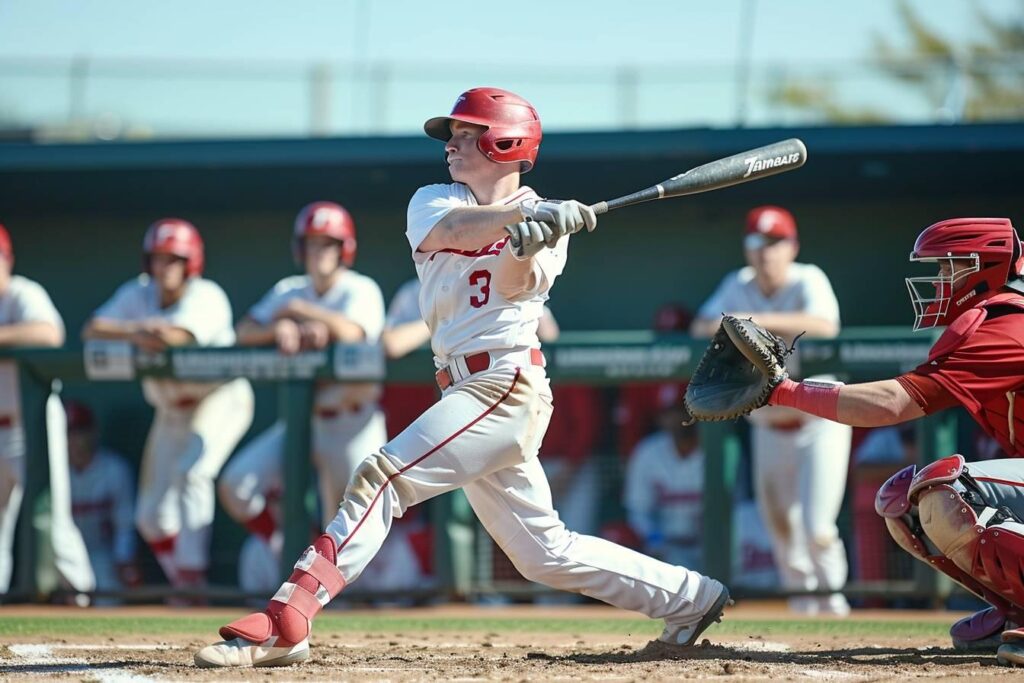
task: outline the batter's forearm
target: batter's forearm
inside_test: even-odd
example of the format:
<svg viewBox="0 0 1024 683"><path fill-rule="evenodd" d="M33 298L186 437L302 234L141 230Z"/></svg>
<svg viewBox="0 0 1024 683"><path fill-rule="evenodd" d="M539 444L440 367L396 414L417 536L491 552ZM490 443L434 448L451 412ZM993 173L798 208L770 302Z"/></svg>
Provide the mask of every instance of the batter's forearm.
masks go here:
<svg viewBox="0 0 1024 683"><path fill-rule="evenodd" d="M507 300L513 302L530 298L537 290L541 275L533 257L528 257L520 260L515 258L510 247L505 247L499 256L494 275L493 286L498 294Z"/></svg>
<svg viewBox="0 0 1024 683"><path fill-rule="evenodd" d="M483 206L459 207L452 210L435 225L419 247L419 251L438 251L443 249L476 250L486 247L508 237L503 227L524 221L522 212L518 205Z"/></svg>
<svg viewBox="0 0 1024 683"><path fill-rule="evenodd" d="M64 331L51 323L39 321L28 322L0 325L0 346L47 347L60 347L64 341Z"/></svg>

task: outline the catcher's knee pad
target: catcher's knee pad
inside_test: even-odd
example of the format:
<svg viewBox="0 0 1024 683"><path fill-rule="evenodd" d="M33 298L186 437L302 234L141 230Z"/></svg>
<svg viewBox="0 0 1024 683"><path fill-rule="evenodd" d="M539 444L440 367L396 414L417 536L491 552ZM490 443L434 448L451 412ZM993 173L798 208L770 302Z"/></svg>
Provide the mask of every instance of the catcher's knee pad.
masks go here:
<svg viewBox="0 0 1024 683"><path fill-rule="evenodd" d="M958 481L964 470L964 458L958 454L930 463L913 477L908 494L910 502L916 506L921 528L940 553L951 560L964 572L972 573L976 547L985 529L984 522L953 485Z"/></svg>
<svg viewBox="0 0 1024 683"><path fill-rule="evenodd" d="M275 646L298 643L309 637L312 620L319 611L345 587L345 580L336 564L337 550L334 540L329 534L322 534L302 555L294 566L293 572L272 598L264 612L252 614L220 628L220 635L226 640L240 637L255 643L263 643L273 637L278 637Z"/></svg>

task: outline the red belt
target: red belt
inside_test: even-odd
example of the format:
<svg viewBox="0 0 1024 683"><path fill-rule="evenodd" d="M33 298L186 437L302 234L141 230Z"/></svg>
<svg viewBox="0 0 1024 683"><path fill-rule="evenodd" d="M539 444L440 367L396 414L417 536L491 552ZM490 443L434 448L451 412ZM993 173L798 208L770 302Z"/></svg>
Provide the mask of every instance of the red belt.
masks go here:
<svg viewBox="0 0 1024 683"><path fill-rule="evenodd" d="M8 428L14 426L14 417L11 415L0 415L0 428Z"/></svg>
<svg viewBox="0 0 1024 683"><path fill-rule="evenodd" d="M803 420L796 419L792 420L775 423L771 423L767 426L772 430L785 432L796 431L803 427L805 423Z"/></svg>
<svg viewBox="0 0 1024 683"><path fill-rule="evenodd" d="M199 398L189 397L177 399L174 403L174 408L181 410L188 410L197 406L199 402Z"/></svg>
<svg viewBox="0 0 1024 683"><path fill-rule="evenodd" d="M334 408L320 408L315 411L316 417L323 419L332 419L346 413L356 414L362 411L363 407L363 404L353 404L353 405Z"/></svg>
<svg viewBox="0 0 1024 683"><path fill-rule="evenodd" d="M491 363L491 356L487 351L466 356L464 358L466 366L470 375L478 373L488 369ZM443 391L455 383L451 373L447 366L435 372L435 379L439 388ZM544 367L545 361L543 354L540 349L530 349L530 365Z"/></svg>

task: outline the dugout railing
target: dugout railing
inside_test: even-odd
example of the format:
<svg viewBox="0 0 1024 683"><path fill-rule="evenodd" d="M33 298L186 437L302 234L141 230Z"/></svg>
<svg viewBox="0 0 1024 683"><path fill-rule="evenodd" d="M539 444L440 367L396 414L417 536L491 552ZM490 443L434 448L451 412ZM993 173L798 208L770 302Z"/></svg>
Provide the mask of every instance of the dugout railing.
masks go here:
<svg viewBox="0 0 1024 683"><path fill-rule="evenodd" d="M172 377L185 380L214 380L242 377L278 385L279 415L285 420L287 432L282 509L285 533L281 572L285 576L308 542L309 426L316 380L432 382L433 368L430 351L422 349L386 364L378 348L362 345L339 345L326 350L282 356L273 349L237 348L178 348L155 354L137 352L131 346L103 343L80 349L3 349L0 356L18 362L26 440L26 482L15 552L15 583L6 599L33 599L36 595L37 536L32 511L49 486L45 407L47 397L63 382L133 382L147 376ZM688 378L707 343L681 335L656 335L647 331L564 332L558 342L544 345L551 381L611 386L626 382L658 382ZM802 339L796 349L801 375L832 373L849 382L886 378L915 367L926 358L933 339L901 328L849 328L834 340ZM721 531L732 529L732 500L742 448L737 422L701 424L701 443L706 454L703 521L704 571L727 581L731 575L733 546ZM463 495L446 495L431 502L431 519L434 527L436 587L427 592L453 597L499 592L538 591L535 585L503 585L480 570L473 548L477 525ZM937 599L946 596L950 587L920 562L911 580L868 584L851 582L844 591L852 595L904 595ZM957 415L950 411L918 421L919 457L925 463L956 451ZM211 595L234 595L238 593L211 588Z"/></svg>

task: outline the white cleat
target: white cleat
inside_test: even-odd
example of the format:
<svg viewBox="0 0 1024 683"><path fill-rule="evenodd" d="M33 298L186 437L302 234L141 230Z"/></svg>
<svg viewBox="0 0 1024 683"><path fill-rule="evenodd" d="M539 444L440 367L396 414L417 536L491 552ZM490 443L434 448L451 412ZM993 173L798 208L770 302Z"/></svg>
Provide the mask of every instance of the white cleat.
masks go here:
<svg viewBox="0 0 1024 683"><path fill-rule="evenodd" d="M1020 643L1005 643L999 646L997 652L997 661L1000 665L1009 666L1024 666L1024 648Z"/></svg>
<svg viewBox="0 0 1024 683"><path fill-rule="evenodd" d="M724 585L719 584L721 590L706 612L699 619L680 623L672 623L666 620L666 625L658 640L667 644L688 647L694 645L701 634L714 623L720 622L725 608L733 603L728 590Z"/></svg>
<svg viewBox="0 0 1024 683"><path fill-rule="evenodd" d="M304 661L309 658L309 645L307 640L285 647L275 647L276 638L260 644L239 637L231 640L219 642L205 647L195 654L194 659L196 666L203 668L236 667L267 667L286 666Z"/></svg>

